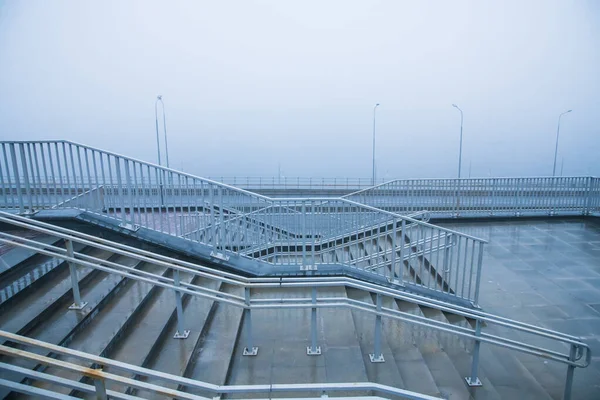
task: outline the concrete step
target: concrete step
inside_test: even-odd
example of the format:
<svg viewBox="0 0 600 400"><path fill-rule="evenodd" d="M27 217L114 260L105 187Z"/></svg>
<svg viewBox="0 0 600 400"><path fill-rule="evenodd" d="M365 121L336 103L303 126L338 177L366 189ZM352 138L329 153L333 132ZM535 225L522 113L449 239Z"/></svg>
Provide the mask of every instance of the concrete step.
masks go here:
<svg viewBox="0 0 600 400"><path fill-rule="evenodd" d="M136 314L142 310L145 304L152 296L156 287L146 282L127 280L117 295L112 296L104 308L81 329L72 336L68 344L69 348L95 355L106 356L115 342L119 340L120 336L130 323L134 323ZM77 380L81 378L80 374L63 369L53 367L46 369L47 373L69 379ZM139 269L153 274L166 275L168 271L166 267L145 263L140 265ZM52 385L45 382L36 382L35 386L45 389L49 389ZM58 359L76 363L78 359L73 357L58 357ZM67 394L71 392L69 388L61 388L56 391Z"/></svg>
<svg viewBox="0 0 600 400"><path fill-rule="evenodd" d="M398 369L393 353L384 334L381 335L381 351L386 362L371 362L370 354L374 354L375 330L375 315L357 310L351 310L356 331L358 336L362 354L369 381L383 384L395 387L405 387L405 384ZM346 289L348 298L368 303L373 304L373 300L368 292L351 288Z"/></svg>
<svg viewBox="0 0 600 400"><path fill-rule="evenodd" d="M176 318L170 318L168 328L164 332L156 346L153 356L146 360L142 366L160 371L182 376L189 367L192 355L209 316L213 303L211 299L203 298L195 296L186 296L183 311L185 323L185 329L190 331L189 335L187 339L173 339L177 329L177 322ZM213 289L218 289L218 282L201 278L194 282L195 284ZM130 390L129 394L137 395L147 398L155 398L153 394L146 392L134 390ZM151 382L163 385L174 390L178 385L168 384L162 381ZM172 292L173 300L175 295Z"/></svg>
<svg viewBox="0 0 600 400"><path fill-rule="evenodd" d="M184 376L197 380L223 386L227 381L232 364L236 346L243 346L243 342L239 342L238 338L241 333L241 325L243 309L223 303L213 303L212 317L208 318L192 355L188 369ZM223 283L220 290L225 293L243 295L242 288ZM191 388L179 388L194 394L212 398L214 394Z"/></svg>
<svg viewBox="0 0 600 400"><path fill-rule="evenodd" d="M10 307L18 294L30 293L38 288L42 279L47 275L56 273L67 265L61 259L39 254L34 255L5 271L0 278L0 309ZM78 244L74 244L75 251L81 251L85 246ZM19 248L12 251L20 250Z"/></svg>
<svg viewBox="0 0 600 400"><path fill-rule="evenodd" d="M471 397L463 376L457 371L448 354L441 348L435 331L430 328L417 326L415 325L413 329L410 329L406 336L410 335L417 348L421 354L439 390L444 398L451 399L468 399ZM416 315L423 316L422 312L418 305L397 299L396 303L399 310Z"/></svg>
<svg viewBox="0 0 600 400"><path fill-rule="evenodd" d="M5 273L11 270L15 266L31 258L37 254L35 251L20 247L14 244L0 243L0 279L4 279ZM38 232L27 230L2 230L11 235L37 241L36 242L58 246L62 244L61 239Z"/></svg>
<svg viewBox="0 0 600 400"><path fill-rule="evenodd" d="M405 389L433 396L441 396L441 393L437 386L433 377L415 342L413 335L416 325L393 319L385 319L383 326L383 331L403 381ZM382 303L383 307L398 310L398 306L394 300L388 297L384 297Z"/></svg>
<svg viewBox="0 0 600 400"><path fill-rule="evenodd" d="M317 340L321 350L321 355L307 355L307 349L310 345L310 309L292 309L290 310L254 310L252 316L253 333L256 344L259 348L257 357L242 356L242 350L246 346L244 332L247 321L244 319L234 357L234 361L227 384L232 384L346 382L362 382L368 380L350 311L342 309L319 309L317 313ZM309 298L312 291L305 289L292 290L285 289L280 292L281 298L300 297ZM346 295L343 287L318 290L319 296L339 297ZM315 394L308 392L287 393L286 396L310 396ZM234 397L266 397L267 393ZM356 394L367 394L352 392Z"/></svg>
<svg viewBox="0 0 600 400"><path fill-rule="evenodd" d="M135 323L129 325L129 329L122 333L122 339L118 341L107 355L112 359L138 366L144 365L153 355L158 349L157 344L176 316L176 306L174 294L171 290L164 288L156 287L154 293L137 315ZM123 393L128 389L125 385L109 384L108 388ZM182 273L180 277L182 282L191 282L193 276ZM111 373L111 367L105 367L104 371ZM128 377L132 378L133 374Z"/></svg>
<svg viewBox="0 0 600 400"><path fill-rule="evenodd" d="M256 384L326 382L326 374L323 356L309 356L305 353L310 345L310 309L263 309L251 311L254 346L258 346L258 354L254 356L243 356L243 349L247 347L246 332L249 320L244 316L227 383L233 385ZM303 298L310 297L310 291L304 288L263 289L252 290L252 298L274 297L283 299L290 298ZM242 395L242 398L265 397L265 393ZM310 394L298 392L294 394L302 398ZM323 338L321 334L319 339Z"/></svg>
<svg viewBox="0 0 600 400"><path fill-rule="evenodd" d="M124 281L121 277L102 272L92 275L86 285L80 288L81 296L84 301L88 302L87 306L81 310L71 310L67 307L72 303L72 299L63 302L62 307L55 307L52 313L39 320L27 334L30 337L53 344L68 346L74 335L88 323L106 306L113 295L121 288ZM11 360L7 362L26 368L34 368L36 363L21 359ZM117 255L114 259L110 257L114 262L126 263L131 266L139 264L130 258ZM20 381L22 377L12 374L8 379ZM9 392L0 388L0 399L4 397ZM41 350L40 354L44 354Z"/></svg>
<svg viewBox="0 0 600 400"><path fill-rule="evenodd" d="M25 334L44 316L53 311L54 307L58 306L68 301L73 302L72 288L69 269L66 265L57 267L55 275L44 275L44 279L39 279L35 287L34 295L25 296L25 293L12 299L9 307L0 307L0 329L14 333ZM85 286L92 270L91 268L87 268L77 267L78 275L78 281L81 288ZM107 259L113 254L106 251L95 249L84 249L82 253L101 259Z"/></svg>
<svg viewBox="0 0 600 400"><path fill-rule="evenodd" d="M464 377L470 376L472 361L472 350L474 345L474 341L460 338L459 336L437 331L437 337L441 347L450 358L455 368L460 374L463 380L465 384ZM497 400L502 398L495 388L481 362L478 369L478 379L482 382L482 386L478 387L467 387L473 399L484 399ZM423 315L430 319L446 323L449 322L444 313L437 309L421 306Z"/></svg>

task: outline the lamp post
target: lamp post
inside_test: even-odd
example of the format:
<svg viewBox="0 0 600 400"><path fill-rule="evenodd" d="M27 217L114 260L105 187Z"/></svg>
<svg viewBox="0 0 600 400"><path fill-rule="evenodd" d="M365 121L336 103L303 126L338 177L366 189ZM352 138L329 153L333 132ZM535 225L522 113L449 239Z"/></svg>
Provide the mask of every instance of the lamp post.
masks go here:
<svg viewBox="0 0 600 400"><path fill-rule="evenodd" d="M557 129L556 140L555 151L553 167L553 173L552 175L554 178L556 170L557 154L559 140L559 136L560 126L561 117L566 114L572 112L572 110L569 110L564 112L559 115Z"/></svg>
<svg viewBox="0 0 600 400"><path fill-rule="evenodd" d="M166 121L165 112L165 108L164 103L162 99L162 95L158 95L155 104L155 111L156 127L157 137L158 159L159 165L161 165L160 152L158 125L158 102L160 102L162 106L164 138L165 143L166 161L166 167L169 168L168 144L167 139Z"/></svg>
<svg viewBox="0 0 600 400"><path fill-rule="evenodd" d="M375 142L376 122L376 111L377 107L381 104L377 103L374 107L373 112L373 146L372 153L373 151L372 162L373 162L372 169L372 186L376 185L375 184L376 177L375 168Z"/></svg>
<svg viewBox="0 0 600 400"><path fill-rule="evenodd" d="M461 177L461 172L462 152L462 148L463 128L463 112L456 104L452 104L452 106L459 110L461 115L460 137L459 151L458 170L458 179L462 178Z"/></svg>

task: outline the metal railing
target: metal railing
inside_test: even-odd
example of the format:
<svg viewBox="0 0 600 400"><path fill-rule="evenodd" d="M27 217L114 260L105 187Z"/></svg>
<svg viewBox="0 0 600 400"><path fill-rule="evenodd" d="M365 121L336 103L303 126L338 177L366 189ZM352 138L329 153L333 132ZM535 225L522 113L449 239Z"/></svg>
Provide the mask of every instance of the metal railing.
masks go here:
<svg viewBox="0 0 600 400"><path fill-rule="evenodd" d="M344 198L272 198L113 153L66 141L41 141L37 142L0 142L3 159L0 163L0 208L17 210L22 214L46 209L53 210L74 209L119 221L121 227L134 230L141 227L207 246L212 249L211 254L221 260L228 260L228 254L234 254L274 266L284 266L303 271L317 270L322 266L338 266L368 273L394 283L477 304L484 240L426 223L422 217L403 216Z"/></svg>
<svg viewBox="0 0 600 400"><path fill-rule="evenodd" d="M420 400L441 400L441 398L418 393L407 390L371 382L280 384L232 385L217 385L162 372L125 363L33 339L0 330L0 338L29 350L16 349L5 345L0 345L0 354L10 357L30 360L44 366L56 368L73 372L92 381L93 385L73 379L67 379L54 375L21 367L0 361L0 370L14 372L24 377L46 382L83 393L94 394L98 400L119 399L128 400L145 398L108 389L109 384L118 384L156 395L164 396L167 392L170 398L197 400L211 400L224 394L231 398L249 393L265 393L265 398L276 399L277 394L293 399L289 394L301 392L312 392L315 399L322 399L324 393L333 395L340 399L381 399L375 396L336 396L340 392L374 392L380 395L390 395L405 399ZM49 398L56 398L57 392L0 378L0 385L24 394ZM168 388L165 384L175 384L179 387L213 394L213 397L200 396L181 390ZM56 356L68 357L78 362L58 360ZM162 382L161 384L149 383L149 380ZM139 379L131 379L130 375L134 375ZM106 367L110 368L110 372L103 371ZM77 398L65 396L61 398ZM50 356L39 355L45 353ZM90 369L90 365L97 366Z"/></svg>
<svg viewBox="0 0 600 400"><path fill-rule="evenodd" d="M200 297L241 308L245 312L244 355L250 356L258 354L252 332L252 311L263 309L311 309L310 344L307 354L317 354L320 349L317 342L317 311L323 308L344 308L368 313L374 317L375 327L373 361L381 357L381 331L382 318L397 320L473 340L471 373L466 382L475 386L478 382L479 347L482 343L506 348L519 352L566 364L567 374L564 398L569 399L575 367L586 368L591 362L591 349L580 338L467 308L350 278L330 277L312 277L248 278L196 264L171 258L104 239L15 215L1 213L0 222L52 236L62 240L66 244L65 248L4 232L0 233L0 242L7 243L62 260L69 263L75 303L80 304L85 300L80 297L76 267L92 268L174 291L177 308L177 332L184 332L186 326L181 304L183 294ZM458 315L474 321L476 327L457 325L402 311L395 307L383 306L383 298L411 303ZM172 277L148 272L73 250L73 243L107 251L140 261L162 266L172 270ZM210 289L210 285L181 282L179 278L180 272L236 286L243 290L244 296ZM374 294L376 302L318 294L317 288L328 288L347 287ZM282 288L304 288L313 294L304 298L283 298L277 290ZM16 337L1 331L0 336L19 342ZM253 297L251 289L262 289L259 298ZM8 354L9 348L1 346L0 353ZM9 355L27 357L17 350ZM492 327L500 327L502 334L495 333ZM269 289L275 289L275 293L267 294ZM55 345L53 352L63 348ZM545 346L540 345L540 340L544 340Z"/></svg>
<svg viewBox="0 0 600 400"><path fill-rule="evenodd" d="M312 190L337 192L338 191L343 192L354 191L374 186L371 178L358 178L336 177L329 178L323 177L289 177L285 176L277 177L225 177L210 177L209 179L247 190L267 190L271 191L284 190L303 190L310 191ZM376 183L378 184L385 183L385 180L379 179Z"/></svg>
<svg viewBox="0 0 600 400"><path fill-rule="evenodd" d="M434 217L494 217L596 215L600 215L600 178L592 177L527 177L520 178L437 179L394 180L344 196L344 198L396 213L403 214L426 208Z"/></svg>

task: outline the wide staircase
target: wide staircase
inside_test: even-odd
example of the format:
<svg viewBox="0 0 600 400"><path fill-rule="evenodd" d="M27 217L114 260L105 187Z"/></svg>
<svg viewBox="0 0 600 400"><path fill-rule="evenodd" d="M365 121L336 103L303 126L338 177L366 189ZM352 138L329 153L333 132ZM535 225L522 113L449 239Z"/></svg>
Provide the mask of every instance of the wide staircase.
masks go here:
<svg viewBox="0 0 600 400"><path fill-rule="evenodd" d="M109 398L211 398L218 396L233 398L369 396L396 398L500 399L514 397L525 399L561 399L564 391L565 360L584 367L589 361L589 348L574 338L443 302L350 278L334 277L251 279L220 271L200 260L108 230L93 228L94 237L70 229L3 213L2 220L2 301L0 308L2 396L13 398L35 395L56 398L60 395L91 398L97 397L99 370ZM574 386L574 398L594 398L589 386ZM550 365L531 362L533 354L550 359ZM474 376L483 386L466 386L465 377ZM473 370L474 348L480 365ZM48 345L57 345L70 353L63 353ZM179 299L175 294L177 288L184 288ZM546 350L537 350L543 343L549 346Z"/></svg>

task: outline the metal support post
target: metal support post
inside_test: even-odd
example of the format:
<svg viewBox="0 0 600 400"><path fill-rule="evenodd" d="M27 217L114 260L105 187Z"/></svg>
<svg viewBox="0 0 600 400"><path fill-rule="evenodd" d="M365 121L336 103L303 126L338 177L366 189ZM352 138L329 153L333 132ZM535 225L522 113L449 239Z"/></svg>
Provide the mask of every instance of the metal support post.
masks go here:
<svg viewBox="0 0 600 400"><path fill-rule="evenodd" d="M402 277L401 269L397 275L396 271L397 243L396 244L397 234L397 220L395 217L393 220L393 225L391 239L392 244L391 245L391 260L390 277L390 281L393 282L395 281L397 277Z"/></svg>
<svg viewBox="0 0 600 400"><path fill-rule="evenodd" d="M480 289L481 275L483 260L484 244L483 242L479 242L478 256L476 277L475 286L475 291L473 300L473 304L474 306L478 306L478 302Z"/></svg>
<svg viewBox="0 0 600 400"><path fill-rule="evenodd" d="M80 310L84 308L88 303L86 302L82 302L79 288L77 271L76 266L72 262L68 262L73 294L74 303L68 309L76 310ZM65 244L66 244L67 256L73 259L74 255L72 240L67 240Z"/></svg>
<svg viewBox="0 0 600 400"><path fill-rule="evenodd" d="M244 311L245 313L244 322L246 326L246 336L247 346L244 348L243 353L244 356L256 356L258 352L258 347L253 346L252 333L252 325L250 303L250 288L245 288L245 301L246 307Z"/></svg>
<svg viewBox="0 0 600 400"><path fill-rule="evenodd" d="M374 353L369 354L370 360L373 363L380 363L385 362L384 356L381 351L381 338L382 322L382 318L380 313L382 309L382 296L378 293L376 296L376 306L378 314L376 316L375 330L374 345Z"/></svg>
<svg viewBox="0 0 600 400"><path fill-rule="evenodd" d="M94 381L94 385L96 390L96 399L101 400L108 400L107 392L106 391L106 387L104 379L100 378L96 378L92 381Z"/></svg>
<svg viewBox="0 0 600 400"><path fill-rule="evenodd" d="M307 355L321 355L321 347L317 345L317 310L316 306L317 294L317 288L313 286L312 291L312 302L313 306L311 310L311 346L307 347Z"/></svg>
<svg viewBox="0 0 600 400"><path fill-rule="evenodd" d="M477 387L482 386L482 384L478 377L478 373L479 353L481 341L476 339L474 346L472 359L471 374L469 377L465 377L466 383L471 387ZM481 320L476 320L475 336L480 337L481 333Z"/></svg>
<svg viewBox="0 0 600 400"><path fill-rule="evenodd" d="M563 400L570 400L571 398L572 387L575 368L576 367L572 365L568 365L566 382L565 383L565 387L563 396ZM576 345L572 344L570 349L570 353L569 360L575 362L577 354L577 349Z"/></svg>
<svg viewBox="0 0 600 400"><path fill-rule="evenodd" d="M189 337L190 331L185 329L185 324L183 312L182 297L180 290L175 290L176 305L177 317L177 330L174 336L175 339L185 339ZM174 284L176 287L180 287L180 274L179 270L174 270Z"/></svg>
<svg viewBox="0 0 600 400"><path fill-rule="evenodd" d="M26 210L24 204L22 191L20 183L19 172L16 155L15 148L15 143L10 143L9 147L11 159L12 160L13 172L16 187L16 191L19 204L19 209L21 214L25 214ZM7 172L8 174L8 169Z"/></svg>

